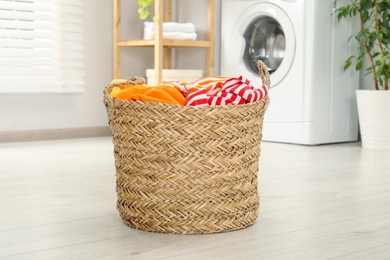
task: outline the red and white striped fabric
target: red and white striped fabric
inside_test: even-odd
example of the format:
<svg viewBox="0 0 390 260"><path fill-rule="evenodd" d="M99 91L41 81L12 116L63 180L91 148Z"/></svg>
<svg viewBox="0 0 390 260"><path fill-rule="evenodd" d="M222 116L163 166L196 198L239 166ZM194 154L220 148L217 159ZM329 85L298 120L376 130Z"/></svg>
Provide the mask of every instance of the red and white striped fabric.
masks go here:
<svg viewBox="0 0 390 260"><path fill-rule="evenodd" d="M173 87L177 89L187 98L195 92L198 92L197 97L193 96L194 98L193 102L196 102L196 104L203 104L207 105L207 99L211 96L216 95L222 88L224 82L229 79L229 77L217 76L213 76L211 77L207 77L201 78L191 83L187 82L173 81L166 81L162 82L162 85Z"/></svg>
<svg viewBox="0 0 390 260"><path fill-rule="evenodd" d="M192 83L194 83L199 85L203 88L211 88L215 87L215 85L222 82L223 83L227 81L231 77L217 76L213 76L211 77L205 77L197 80Z"/></svg>
<svg viewBox="0 0 390 260"><path fill-rule="evenodd" d="M178 90L186 97L188 96L188 93L197 91L197 90L201 89L201 86L196 83L192 82L171 81L170 81L164 81L163 80L162 85L167 86L174 88L175 88Z"/></svg>
<svg viewBox="0 0 390 260"><path fill-rule="evenodd" d="M224 83L220 82L214 84L210 89L201 89L188 95L187 106L195 106L218 105L227 105L231 104L235 105L248 103L257 101L263 98L268 94L268 90L266 86L256 89L251 85L249 80L244 78L241 76L237 78L231 78L225 81Z"/></svg>
<svg viewBox="0 0 390 260"><path fill-rule="evenodd" d="M209 88L203 88L195 92L189 94L188 97L186 105L189 106L204 106L209 105L209 100L216 95L221 92L224 82L218 81L220 82L215 82L212 84L207 87Z"/></svg>

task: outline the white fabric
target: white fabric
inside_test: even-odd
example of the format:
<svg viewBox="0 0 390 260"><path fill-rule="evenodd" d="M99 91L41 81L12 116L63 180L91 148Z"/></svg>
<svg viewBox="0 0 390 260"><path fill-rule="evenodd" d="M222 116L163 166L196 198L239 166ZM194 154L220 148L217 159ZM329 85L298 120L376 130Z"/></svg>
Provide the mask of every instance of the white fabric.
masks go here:
<svg viewBox="0 0 390 260"><path fill-rule="evenodd" d="M196 40L197 36L197 34L195 33L175 32L163 32L163 38L166 39L186 40ZM145 29L144 34L144 39L146 40L150 40L155 38L155 32L146 31Z"/></svg>
<svg viewBox="0 0 390 260"><path fill-rule="evenodd" d="M163 23L163 32L180 32L191 33L195 33L195 25L192 23L182 23L170 22L167 22ZM155 26L154 22L149 22L145 21L144 24L144 28L149 31L154 32L155 30Z"/></svg>

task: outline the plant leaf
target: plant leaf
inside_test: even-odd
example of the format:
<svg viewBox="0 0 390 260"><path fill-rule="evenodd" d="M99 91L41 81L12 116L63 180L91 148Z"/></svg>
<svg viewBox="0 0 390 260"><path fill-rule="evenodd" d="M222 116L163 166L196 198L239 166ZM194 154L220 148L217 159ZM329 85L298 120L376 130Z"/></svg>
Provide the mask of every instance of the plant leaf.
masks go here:
<svg viewBox="0 0 390 260"><path fill-rule="evenodd" d="M351 66L352 62L349 60L348 59L345 63L343 70L345 71Z"/></svg>
<svg viewBox="0 0 390 260"><path fill-rule="evenodd" d="M356 64L355 68L356 70L360 70L362 67L363 63L364 62L360 61Z"/></svg>

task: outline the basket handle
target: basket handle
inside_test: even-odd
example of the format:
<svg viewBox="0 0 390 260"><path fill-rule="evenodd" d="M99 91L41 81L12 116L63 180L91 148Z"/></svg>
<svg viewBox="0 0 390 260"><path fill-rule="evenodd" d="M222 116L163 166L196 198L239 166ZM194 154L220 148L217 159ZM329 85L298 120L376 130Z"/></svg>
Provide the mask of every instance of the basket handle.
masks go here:
<svg viewBox="0 0 390 260"><path fill-rule="evenodd" d="M257 65L262 82L263 85L267 86L268 90L270 87L270 76L268 68L264 62L260 60L258 60L257 63Z"/></svg>
<svg viewBox="0 0 390 260"><path fill-rule="evenodd" d="M113 83L109 85L104 88L103 93L106 98L104 100L106 107L107 108L109 104L108 103L110 99L109 96L110 96L109 94L111 90L113 87L117 87L125 84L136 85L142 85L146 83L146 81L144 78L136 76L137 77L132 77L126 78L126 80L122 82L117 83Z"/></svg>

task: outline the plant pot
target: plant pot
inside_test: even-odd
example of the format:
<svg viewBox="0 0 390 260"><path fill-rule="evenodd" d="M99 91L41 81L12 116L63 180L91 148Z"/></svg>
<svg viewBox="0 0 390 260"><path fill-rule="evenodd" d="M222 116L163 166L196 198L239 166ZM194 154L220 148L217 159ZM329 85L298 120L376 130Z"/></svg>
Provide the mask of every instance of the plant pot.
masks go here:
<svg viewBox="0 0 390 260"><path fill-rule="evenodd" d="M379 150L390 150L390 91L366 90L356 90L359 120L362 143L363 148Z"/></svg>

